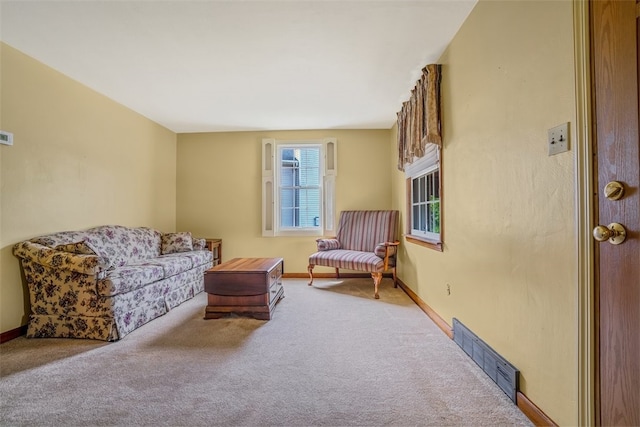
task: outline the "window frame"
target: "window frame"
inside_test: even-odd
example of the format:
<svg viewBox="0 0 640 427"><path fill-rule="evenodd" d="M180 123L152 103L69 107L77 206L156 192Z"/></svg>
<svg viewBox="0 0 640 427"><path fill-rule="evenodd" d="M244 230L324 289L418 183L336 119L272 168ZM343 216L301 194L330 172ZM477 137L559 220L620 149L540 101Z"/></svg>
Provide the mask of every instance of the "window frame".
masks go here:
<svg viewBox="0 0 640 427"><path fill-rule="evenodd" d="M428 144L423 157L416 159L410 164L405 167L406 185L406 212L405 239L409 242L438 251L442 252L444 244L444 221L443 208L444 202L442 155L442 151L440 147L434 144ZM438 169L439 178L438 182L440 219L440 233L430 233L426 235L414 234L413 229L413 180L421 177L426 174L431 173Z"/></svg>
<svg viewBox="0 0 640 427"><path fill-rule="evenodd" d="M337 138L323 138L325 139L301 140L286 140L262 139L262 235L266 237L299 236L321 236L334 233L335 215L335 180L337 173ZM287 149L304 148L318 147L320 151L319 163L320 171L320 216L318 226L306 227L282 227L281 222L281 183L282 179L281 175L280 160L282 150Z"/></svg>

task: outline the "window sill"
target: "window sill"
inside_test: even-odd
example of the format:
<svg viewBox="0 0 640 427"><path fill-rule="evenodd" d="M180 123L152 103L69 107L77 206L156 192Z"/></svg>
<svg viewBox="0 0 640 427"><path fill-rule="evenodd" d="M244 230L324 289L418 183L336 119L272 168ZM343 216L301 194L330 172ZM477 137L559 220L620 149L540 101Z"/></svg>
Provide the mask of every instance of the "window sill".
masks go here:
<svg viewBox="0 0 640 427"><path fill-rule="evenodd" d="M440 241L430 240L419 237L412 235L405 235L405 237L408 242L416 244L436 251L443 252L443 243Z"/></svg>
<svg viewBox="0 0 640 427"><path fill-rule="evenodd" d="M311 229L313 230L286 230L276 231L273 235L268 237L314 237L318 238L323 236L323 230Z"/></svg>

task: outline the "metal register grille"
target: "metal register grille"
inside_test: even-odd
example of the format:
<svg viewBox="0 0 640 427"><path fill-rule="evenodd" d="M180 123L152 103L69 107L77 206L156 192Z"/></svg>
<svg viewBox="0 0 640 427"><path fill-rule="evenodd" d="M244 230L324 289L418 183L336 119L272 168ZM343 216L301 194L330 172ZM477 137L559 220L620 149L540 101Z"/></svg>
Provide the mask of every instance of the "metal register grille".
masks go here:
<svg viewBox="0 0 640 427"><path fill-rule="evenodd" d="M516 395L519 388L519 370L512 365L472 332L454 317L453 322L454 340L483 370L509 397L516 404Z"/></svg>

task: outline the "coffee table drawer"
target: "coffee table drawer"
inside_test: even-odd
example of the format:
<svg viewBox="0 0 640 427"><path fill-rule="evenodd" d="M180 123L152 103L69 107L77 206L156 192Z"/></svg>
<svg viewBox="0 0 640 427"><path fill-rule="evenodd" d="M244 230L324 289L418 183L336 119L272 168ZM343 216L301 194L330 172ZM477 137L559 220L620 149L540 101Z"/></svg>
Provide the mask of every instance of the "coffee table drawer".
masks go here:
<svg viewBox="0 0 640 427"><path fill-rule="evenodd" d="M281 280L282 274L282 263L280 263L268 273L268 282L270 286L277 282Z"/></svg>
<svg viewBox="0 0 640 427"><path fill-rule="evenodd" d="M276 281L278 282L273 283L270 288L269 291L269 303L271 304L278 299L279 299L278 294L282 288L282 284L281 281Z"/></svg>
<svg viewBox="0 0 640 427"><path fill-rule="evenodd" d="M204 277L205 287L205 291L212 294L231 296L241 296L260 295L267 292L269 285L269 276L262 273L222 274L217 275L206 272Z"/></svg>

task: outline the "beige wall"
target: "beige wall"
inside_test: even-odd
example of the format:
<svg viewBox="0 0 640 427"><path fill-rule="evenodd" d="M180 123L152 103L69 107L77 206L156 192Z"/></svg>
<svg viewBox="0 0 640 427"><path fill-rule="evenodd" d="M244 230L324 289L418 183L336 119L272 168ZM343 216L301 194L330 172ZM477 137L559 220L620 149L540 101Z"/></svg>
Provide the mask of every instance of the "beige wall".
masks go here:
<svg viewBox="0 0 640 427"><path fill-rule="evenodd" d="M262 138L291 139L318 139L326 137L336 137L338 142L338 175L336 181L336 211L351 209L389 209L391 198L391 171L387 166L390 130L328 130L321 131L238 132L222 133L180 134L178 138L177 195L177 228L204 237L219 237L223 239L223 261L236 257L284 257L286 273L306 273L309 255L315 251L315 237L261 237L261 144ZM318 267L314 271L325 272L334 270Z"/></svg>
<svg viewBox="0 0 640 427"><path fill-rule="evenodd" d="M565 122L575 123L572 5L569 1L522 1L500 2L481 0L475 8L441 58L444 138L443 167L444 202L443 207L445 242L444 252L440 253L409 243L403 244L399 264L399 277L449 323L456 317L521 370L521 390L560 425L577 425L577 343L576 302L577 292L575 211L574 202L574 151L548 157L546 140L547 129ZM403 174L396 171L394 175L393 206L402 209L405 203ZM451 285L451 296L447 295L446 285Z"/></svg>
<svg viewBox="0 0 640 427"><path fill-rule="evenodd" d="M1 42L1 92L2 129L14 133L14 146L0 146L1 160L0 181L1 185L0 218L0 331L5 332L26 323L28 297L20 275L18 260L11 253L12 246L19 241L49 232L84 228L104 224L155 227L164 231L174 231L176 215L176 134L32 59Z"/></svg>
<svg viewBox="0 0 640 427"><path fill-rule="evenodd" d="M520 369L522 391L560 425L577 425L576 239L574 221L574 151L551 157L547 156L546 129L564 122L575 122L571 1L496 1L481 0L439 61L443 64L444 151L443 159L445 251L440 253L402 241L398 276L449 323L455 316ZM338 138L337 209L399 209L405 222L405 177L396 170L395 130L347 130L209 133L176 135L2 44L0 126L16 135L14 147L0 146L0 279L0 332L25 324L25 293L11 246L17 241L47 232L110 223L192 231L197 236L223 237L224 259L242 256L283 256L287 273L306 273L307 257L315 248L313 238L262 238L261 233L261 138L294 139Z"/></svg>

